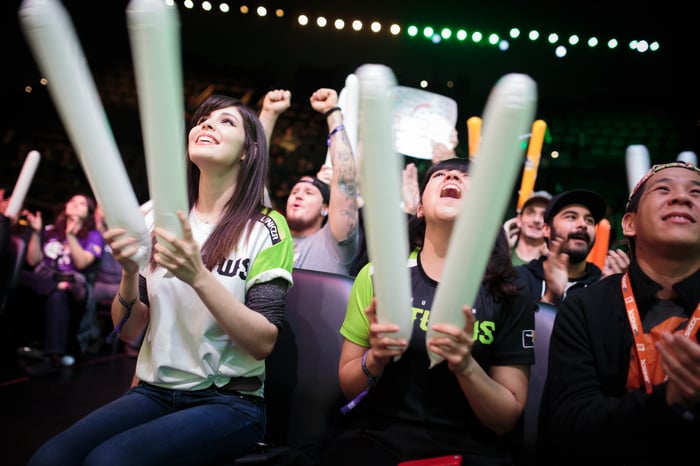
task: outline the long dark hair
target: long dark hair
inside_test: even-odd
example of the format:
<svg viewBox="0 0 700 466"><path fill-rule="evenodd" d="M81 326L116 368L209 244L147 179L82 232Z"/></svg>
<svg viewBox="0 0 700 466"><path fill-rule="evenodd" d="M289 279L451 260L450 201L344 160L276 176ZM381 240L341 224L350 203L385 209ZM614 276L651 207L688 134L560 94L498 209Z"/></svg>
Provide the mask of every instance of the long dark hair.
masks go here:
<svg viewBox="0 0 700 466"><path fill-rule="evenodd" d="M517 295L517 290L516 279L518 275L517 271L512 263L508 241L506 234L503 228L499 226L497 231L495 240L486 269L482 278L482 282L488 287L489 292L493 295L495 300L498 301L503 298Z"/></svg>
<svg viewBox="0 0 700 466"><path fill-rule="evenodd" d="M82 226L75 236L80 239L85 239L88 235L90 231L96 229L96 224L94 215L96 208L96 202L92 196L82 193L73 194L70 199L76 196L80 196L86 199L88 210L88 215L82 222ZM65 208L70 200L63 204L63 208L54 221L52 230L49 234L49 237L53 237L62 242L66 240L66 233L67 217Z"/></svg>
<svg viewBox="0 0 700 466"><path fill-rule="evenodd" d="M260 218L264 209L264 190L269 168L269 159L265 131L256 113L238 99L213 93L197 109L191 118L187 133L198 124L199 119L221 108L236 107L241 114L245 135L242 158L238 162L240 166L238 172L234 191L225 206L221 218L211 234L202 246L201 253L204 264L210 270L227 258L239 240L250 220ZM198 198L201 171L190 159L187 151L187 173L189 206L191 210Z"/></svg>
<svg viewBox="0 0 700 466"><path fill-rule="evenodd" d="M517 295L517 286L514 280L517 276L517 272L512 263L507 238L504 229L499 227L495 237L488 263L481 282L486 285L490 294L498 301L509 296ZM421 182L419 189L421 203L424 191L431 176L438 170L457 170L468 174L470 161L463 158L450 158L434 164L428 169ZM410 250L423 246L426 226L424 217L419 218L414 214L409 220L409 244Z"/></svg>

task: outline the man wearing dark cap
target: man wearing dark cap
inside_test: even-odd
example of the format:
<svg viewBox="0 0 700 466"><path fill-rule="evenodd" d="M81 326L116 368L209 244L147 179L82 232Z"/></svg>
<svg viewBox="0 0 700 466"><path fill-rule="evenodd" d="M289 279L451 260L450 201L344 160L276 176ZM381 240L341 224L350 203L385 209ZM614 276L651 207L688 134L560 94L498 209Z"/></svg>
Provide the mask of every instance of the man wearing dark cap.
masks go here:
<svg viewBox="0 0 700 466"><path fill-rule="evenodd" d="M541 402L538 437L538 464L670 465L692 463L688 454L700 437L700 348L698 331L700 319L700 169L689 163L673 162L652 167L632 191L621 224L623 233L628 240L631 262L627 272L611 275L585 291L570 294L559 309L550 341L548 375Z"/></svg>
<svg viewBox="0 0 700 466"><path fill-rule="evenodd" d="M518 212L516 216L504 223L504 228L508 237L511 254L511 259L514 266L525 264L545 254L548 249L543 229L544 223L544 213L552 197L547 191L536 191L529 195Z"/></svg>
<svg viewBox="0 0 700 466"><path fill-rule="evenodd" d="M310 100L313 109L325 115L329 130L328 143L333 170L330 186L314 176L303 176L292 188L287 200L286 209L286 219L294 239L294 267L347 275L358 246L358 228L359 216L356 186L356 175L355 160L349 138L344 128L342 111L337 107L338 97L335 90L322 88L313 93Z"/></svg>
<svg viewBox="0 0 700 466"><path fill-rule="evenodd" d="M526 264L517 266L521 279L529 289L535 300L558 306L569 290L585 287L599 280L602 275L601 269L593 263L586 260L595 242L596 236L596 225L604 217L606 210L606 202L598 193L588 190L576 189L557 194L550 201L544 213L543 233L549 239L549 250L547 254Z"/></svg>

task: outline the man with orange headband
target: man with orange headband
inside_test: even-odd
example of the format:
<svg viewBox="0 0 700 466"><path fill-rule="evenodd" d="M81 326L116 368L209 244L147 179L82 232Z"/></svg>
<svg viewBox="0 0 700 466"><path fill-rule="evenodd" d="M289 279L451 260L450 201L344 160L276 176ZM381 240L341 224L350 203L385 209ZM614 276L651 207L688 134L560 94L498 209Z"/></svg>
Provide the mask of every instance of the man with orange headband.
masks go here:
<svg viewBox="0 0 700 466"><path fill-rule="evenodd" d="M674 162L652 167L632 191L621 224L629 243L631 263L627 272L614 274L580 292L568 296L559 309L550 342L548 373L539 414L538 464L564 464L649 465L687 463L700 436L700 345L698 341L700 322L700 170L690 163Z"/></svg>

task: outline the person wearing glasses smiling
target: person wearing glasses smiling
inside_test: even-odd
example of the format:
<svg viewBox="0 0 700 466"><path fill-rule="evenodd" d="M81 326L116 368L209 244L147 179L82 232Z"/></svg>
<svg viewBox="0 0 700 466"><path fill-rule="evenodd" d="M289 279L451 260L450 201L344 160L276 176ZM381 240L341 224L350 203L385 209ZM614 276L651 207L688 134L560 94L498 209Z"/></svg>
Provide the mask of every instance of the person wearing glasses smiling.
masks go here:
<svg viewBox="0 0 700 466"><path fill-rule="evenodd" d="M570 464L649 465L686 463L700 435L700 345L698 341L700 322L700 170L690 163L674 162L652 167L631 192L621 223L623 233L628 240L631 262L627 272L611 275L564 300L557 313L550 342L548 373L539 414L538 464Z"/></svg>

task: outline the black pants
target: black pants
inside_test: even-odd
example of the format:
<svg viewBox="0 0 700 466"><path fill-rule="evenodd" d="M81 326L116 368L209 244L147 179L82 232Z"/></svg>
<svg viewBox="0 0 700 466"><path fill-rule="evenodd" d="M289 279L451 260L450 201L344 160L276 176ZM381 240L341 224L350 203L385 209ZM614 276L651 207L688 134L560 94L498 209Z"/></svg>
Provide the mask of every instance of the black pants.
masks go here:
<svg viewBox="0 0 700 466"><path fill-rule="evenodd" d="M70 289L64 290L58 289L58 284L53 277L24 270L20 277L19 288L14 300L14 313L21 313L17 319L29 327L24 328L25 333L41 340L44 351L48 354L66 354L80 352L75 337L78 322L85 310L87 291L85 282L79 279L72 283Z"/></svg>

